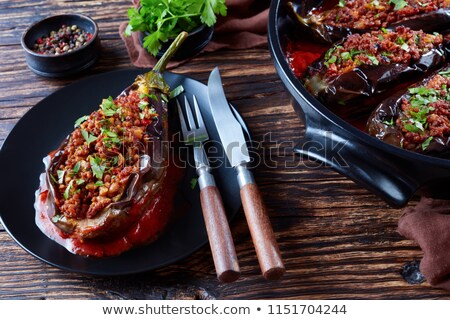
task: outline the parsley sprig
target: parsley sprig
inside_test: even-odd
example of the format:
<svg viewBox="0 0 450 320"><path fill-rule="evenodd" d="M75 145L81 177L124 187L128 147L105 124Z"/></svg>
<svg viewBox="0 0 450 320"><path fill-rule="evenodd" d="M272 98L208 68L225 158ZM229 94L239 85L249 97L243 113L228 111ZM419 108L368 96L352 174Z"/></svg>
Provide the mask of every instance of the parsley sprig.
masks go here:
<svg viewBox="0 0 450 320"><path fill-rule="evenodd" d="M173 0L169 1L153 0L140 0L141 8L132 8L128 10L129 23L124 33L126 36L130 36L131 32L140 31L148 34L143 38L143 47L147 49L154 57L162 47L162 43L174 38L182 31L189 32L205 23L209 28L216 23L217 15L225 16L227 13L227 8L224 0Z"/></svg>

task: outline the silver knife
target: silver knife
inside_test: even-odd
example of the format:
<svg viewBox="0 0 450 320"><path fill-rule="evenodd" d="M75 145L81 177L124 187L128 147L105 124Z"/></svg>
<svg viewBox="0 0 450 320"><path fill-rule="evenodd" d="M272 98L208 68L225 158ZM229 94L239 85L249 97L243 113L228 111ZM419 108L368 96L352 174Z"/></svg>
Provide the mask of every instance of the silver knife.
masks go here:
<svg viewBox="0 0 450 320"><path fill-rule="evenodd" d="M211 111L222 144L230 164L235 168L240 189L240 194L245 214L251 235L263 276L267 279L277 279L284 274L285 269L267 212L266 208L252 174L247 167L250 161L247 143L241 126L232 113L225 95L218 66L211 73L208 82L208 94Z"/></svg>

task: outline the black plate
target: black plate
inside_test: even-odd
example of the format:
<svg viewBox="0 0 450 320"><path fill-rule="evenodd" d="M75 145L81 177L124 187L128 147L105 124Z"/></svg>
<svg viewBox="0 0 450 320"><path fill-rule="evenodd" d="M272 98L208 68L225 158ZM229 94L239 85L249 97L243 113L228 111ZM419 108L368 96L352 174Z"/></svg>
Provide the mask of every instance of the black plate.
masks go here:
<svg viewBox="0 0 450 320"><path fill-rule="evenodd" d="M39 183L39 175L45 169L41 159L48 153L58 147L63 140L73 129L73 124L76 119L97 109L102 99L110 95L114 97L131 84L142 70L129 69L106 73L90 77L61 89L44 99L23 116L8 136L0 152L0 172L2 180L0 187L0 217L4 226L13 239L23 248L34 256L54 266L70 271L88 274L103 275L121 275L147 271L173 263L191 254L208 242L200 205L198 186L193 191L190 186L190 181L195 175L195 169L189 168L186 172L180 191L183 197L190 201L189 209L155 242L147 246L136 248L117 257L99 259L82 257L73 254L44 235L35 224L34 195ZM172 88L182 84L188 97L196 94L211 140L220 141L208 106L206 86L198 81L179 75L167 72L164 78ZM236 214L241 205L238 186L234 169L227 166L222 152L218 152L221 165L213 171L224 201L229 218ZM246 132L246 127L238 112L234 112ZM220 150L220 144L213 145Z"/></svg>

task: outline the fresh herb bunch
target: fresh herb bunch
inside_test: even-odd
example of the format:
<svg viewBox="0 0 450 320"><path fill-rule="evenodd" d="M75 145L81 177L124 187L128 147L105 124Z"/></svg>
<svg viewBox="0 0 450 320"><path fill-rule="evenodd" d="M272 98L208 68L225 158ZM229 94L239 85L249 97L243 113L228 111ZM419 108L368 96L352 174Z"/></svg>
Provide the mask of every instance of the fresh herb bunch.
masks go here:
<svg viewBox="0 0 450 320"><path fill-rule="evenodd" d="M225 0L141 0L139 9L134 7L128 10L129 23L125 31L125 36L130 36L131 32L140 31L149 34L143 38L143 47L147 49L154 57L162 47L162 43L176 37L180 32L184 31L189 32L205 23L209 28L216 23L216 15L226 16L227 12L227 8L225 4Z"/></svg>

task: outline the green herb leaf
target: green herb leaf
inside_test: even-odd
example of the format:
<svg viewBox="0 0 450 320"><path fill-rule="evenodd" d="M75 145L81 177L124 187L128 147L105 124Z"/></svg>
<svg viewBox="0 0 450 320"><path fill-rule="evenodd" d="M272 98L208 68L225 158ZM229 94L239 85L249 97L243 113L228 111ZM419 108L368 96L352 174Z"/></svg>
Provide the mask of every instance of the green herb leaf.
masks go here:
<svg viewBox="0 0 450 320"><path fill-rule="evenodd" d="M409 52L410 51L409 47L407 43L405 43L401 45L401 49L403 49L405 51Z"/></svg>
<svg viewBox="0 0 450 320"><path fill-rule="evenodd" d="M57 170L58 182L58 184L63 184L65 172L64 170Z"/></svg>
<svg viewBox="0 0 450 320"><path fill-rule="evenodd" d="M346 0L339 0L339 4L338 2L337 6L342 8L345 7L346 3Z"/></svg>
<svg viewBox="0 0 450 320"><path fill-rule="evenodd" d="M191 189L194 190L198 182L198 178L192 178L190 182Z"/></svg>
<svg viewBox="0 0 450 320"><path fill-rule="evenodd" d="M59 221L61 218L61 216L59 215L54 215L52 218L52 222L55 223L59 222Z"/></svg>
<svg viewBox="0 0 450 320"><path fill-rule="evenodd" d="M342 52L341 54L341 58L344 60L348 60L351 59L351 54L348 52Z"/></svg>
<svg viewBox="0 0 450 320"><path fill-rule="evenodd" d="M182 93L184 92L184 87L181 85L178 86L170 92L169 97L171 99L172 99L176 97Z"/></svg>
<svg viewBox="0 0 450 320"><path fill-rule="evenodd" d="M402 9L408 5L408 4L409 3L404 0L389 0L389 3L395 5L394 10L398 10Z"/></svg>
<svg viewBox="0 0 450 320"><path fill-rule="evenodd" d="M219 15L226 16L227 12L227 8L225 4L225 0L205 0L204 3L203 9L201 15L201 22L204 23L210 27L214 25L216 22L216 15L221 14Z"/></svg>
<svg viewBox="0 0 450 320"><path fill-rule="evenodd" d="M85 180L83 179L78 179L77 181L76 179L76 184L79 186L85 183Z"/></svg>
<svg viewBox="0 0 450 320"><path fill-rule="evenodd" d="M96 181L94 185L100 187L104 185L103 181L99 180L97 181Z"/></svg>
<svg viewBox="0 0 450 320"><path fill-rule="evenodd" d="M143 47L148 50L151 54L156 55L164 42L174 38L182 31L190 32L203 24L213 26L216 22L218 14L224 16L227 14L227 8L224 0L195 0L191 1L183 0L160 1L156 0L142 0L139 9L131 7L128 11L129 20L128 25L124 33L127 37L131 32L140 31L147 35L143 38Z"/></svg>
<svg viewBox="0 0 450 320"><path fill-rule="evenodd" d="M142 110L144 110L149 104L148 102L141 100L138 105L138 107Z"/></svg>
<svg viewBox="0 0 450 320"><path fill-rule="evenodd" d="M94 175L97 179L102 179L106 166L101 164L101 159L98 157L92 157L91 155L90 160L91 169Z"/></svg>
<svg viewBox="0 0 450 320"><path fill-rule="evenodd" d="M140 95L140 99L143 99L144 97L148 97L148 98L153 100L158 101L158 99L156 95L154 94L149 94L141 93Z"/></svg>
<svg viewBox="0 0 450 320"><path fill-rule="evenodd" d="M97 140L97 137L93 135L88 133L87 131L83 130L81 130L82 135L85 140L86 141L88 146L93 142Z"/></svg>
<svg viewBox="0 0 450 320"><path fill-rule="evenodd" d="M73 180L71 180L69 184L67 186L63 195L65 200L67 200L68 199L70 195L70 191L72 188L73 184Z"/></svg>
<svg viewBox="0 0 450 320"><path fill-rule="evenodd" d="M74 128L77 128L78 127L85 121L90 117L86 115L84 116L83 116L79 118L75 121Z"/></svg>
<svg viewBox="0 0 450 320"><path fill-rule="evenodd" d="M416 133L420 131L419 127L418 129L414 124L408 123L404 123L404 127L407 131Z"/></svg>
<svg viewBox="0 0 450 320"><path fill-rule="evenodd" d="M367 56L371 62L373 66L374 65L379 65L379 61L378 60L375 56L371 55L367 55Z"/></svg>
<svg viewBox="0 0 450 320"><path fill-rule="evenodd" d="M110 117L114 115L118 110L117 106L116 106L112 97L111 96L106 99L103 99L102 103L100 106L105 116Z"/></svg>
<svg viewBox="0 0 450 320"><path fill-rule="evenodd" d="M335 56L331 56L330 60L329 58L327 62L328 64L332 63L335 63L337 59L337 57Z"/></svg>
<svg viewBox="0 0 450 320"><path fill-rule="evenodd" d="M441 75L446 77L450 77L450 69L449 69L439 72L439 75Z"/></svg>
<svg viewBox="0 0 450 320"><path fill-rule="evenodd" d="M390 33L389 32L386 28L381 28L382 32L386 34Z"/></svg>
<svg viewBox="0 0 450 320"><path fill-rule="evenodd" d="M389 126L393 126L394 124L394 118L392 117L389 121L385 120L381 122L384 124L385 124Z"/></svg>
<svg viewBox="0 0 450 320"><path fill-rule="evenodd" d="M79 163L78 161L72 169L72 173L77 174L79 172L81 164L80 165L80 161Z"/></svg>
<svg viewBox="0 0 450 320"><path fill-rule="evenodd" d="M433 136L430 136L429 138L422 143L422 150L424 151L428 148L430 144L433 139Z"/></svg>

